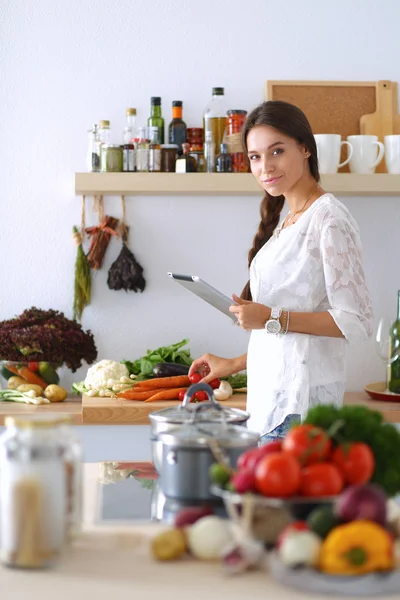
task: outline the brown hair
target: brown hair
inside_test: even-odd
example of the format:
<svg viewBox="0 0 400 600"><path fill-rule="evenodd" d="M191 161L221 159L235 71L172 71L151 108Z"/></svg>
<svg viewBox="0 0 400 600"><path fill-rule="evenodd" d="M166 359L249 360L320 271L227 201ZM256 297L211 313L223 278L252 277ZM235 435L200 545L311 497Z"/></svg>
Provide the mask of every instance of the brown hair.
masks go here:
<svg viewBox="0 0 400 600"><path fill-rule="evenodd" d="M267 125L294 139L300 144L304 144L310 153L308 160L311 174L318 183L320 177L318 168L317 149L311 127L305 115L298 107L283 101L267 101L258 106L249 114L242 130L242 143L247 156L247 135L255 127L261 125ZM283 195L274 198L266 191L260 206L261 221L253 241L253 245L248 254L248 263L249 267L256 254L270 238L278 224L285 199ZM241 294L241 299L252 300L250 288L250 281L248 281Z"/></svg>

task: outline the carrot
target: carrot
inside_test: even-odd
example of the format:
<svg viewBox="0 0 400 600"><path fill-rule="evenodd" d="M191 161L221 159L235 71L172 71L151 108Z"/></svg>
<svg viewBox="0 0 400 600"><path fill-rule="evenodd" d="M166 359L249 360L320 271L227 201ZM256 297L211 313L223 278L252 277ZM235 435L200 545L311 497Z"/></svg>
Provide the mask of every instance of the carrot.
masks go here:
<svg viewBox="0 0 400 600"><path fill-rule="evenodd" d="M155 392L153 390L153 395L143 402L151 402L165 400L171 400L178 399L178 395L180 391L186 391L188 387L181 387L179 388L172 388L164 390L159 390Z"/></svg>
<svg viewBox="0 0 400 600"><path fill-rule="evenodd" d="M145 400L153 395L158 391L165 391L163 390L149 390L139 391L132 388L127 390L126 390L117 394L117 397L129 400L135 400L139 401L141 400Z"/></svg>
<svg viewBox="0 0 400 600"><path fill-rule="evenodd" d="M12 365L6 365L6 369L11 372L18 376L19 376L19 373L17 367L15 367Z"/></svg>
<svg viewBox="0 0 400 600"><path fill-rule="evenodd" d="M27 381L32 384L38 385L44 389L48 386L47 382L27 367L20 367L18 370L18 374L22 377Z"/></svg>
<svg viewBox="0 0 400 600"><path fill-rule="evenodd" d="M190 384L189 376L184 375L177 376L158 378L146 380L136 383L134 387L137 391L164 389L165 388L169 388L188 387Z"/></svg>

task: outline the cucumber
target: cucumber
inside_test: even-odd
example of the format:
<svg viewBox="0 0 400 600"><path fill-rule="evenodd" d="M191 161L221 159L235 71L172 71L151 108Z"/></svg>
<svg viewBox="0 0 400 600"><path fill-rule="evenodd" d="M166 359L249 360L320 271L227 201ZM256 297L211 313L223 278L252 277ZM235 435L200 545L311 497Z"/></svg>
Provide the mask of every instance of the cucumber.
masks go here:
<svg viewBox="0 0 400 600"><path fill-rule="evenodd" d="M156 364L153 368L152 372L155 377L169 377L183 375L187 375L189 371L189 367L188 366L176 363L161 362Z"/></svg>
<svg viewBox="0 0 400 600"><path fill-rule="evenodd" d="M59 377L57 373L50 363L43 361L39 363L39 372L42 378L49 384L58 384L60 380L59 381Z"/></svg>

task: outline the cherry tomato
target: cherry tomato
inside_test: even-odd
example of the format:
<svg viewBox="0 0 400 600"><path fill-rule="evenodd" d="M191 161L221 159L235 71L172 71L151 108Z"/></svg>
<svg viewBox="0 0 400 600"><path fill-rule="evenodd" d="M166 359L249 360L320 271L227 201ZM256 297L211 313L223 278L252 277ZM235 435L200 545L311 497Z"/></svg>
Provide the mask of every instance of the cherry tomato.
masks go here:
<svg viewBox="0 0 400 600"><path fill-rule="evenodd" d="M302 495L310 497L323 496L333 496L339 494L342 490L344 486L344 478L337 466L331 463L325 463L321 462L305 467L301 472L301 491Z"/></svg>
<svg viewBox="0 0 400 600"><path fill-rule="evenodd" d="M304 424L293 427L287 434L283 441L282 447L283 451L290 454L299 460L302 465L308 465L326 460L329 455L331 447L331 441L325 431L320 428L310 424Z"/></svg>
<svg viewBox="0 0 400 600"><path fill-rule="evenodd" d="M210 380L209 384L212 388L213 389L218 389L220 387L220 383L221 383L219 379L215 379L211 381Z"/></svg>
<svg viewBox="0 0 400 600"><path fill-rule="evenodd" d="M208 396L206 392L204 391L197 391L194 396L196 400L197 400L200 402L208 400Z"/></svg>
<svg viewBox="0 0 400 600"><path fill-rule="evenodd" d="M332 462L339 468L347 483L352 484L362 485L370 481L374 471L375 465L375 461L373 453L370 447L367 444L361 443L351 443L340 446L335 449L332 456Z"/></svg>
<svg viewBox="0 0 400 600"><path fill-rule="evenodd" d="M285 527L283 529L279 535L277 540L276 545L279 548L283 541L286 536L298 532L305 531L309 531L310 528L307 522L299 520L289 524Z"/></svg>
<svg viewBox="0 0 400 600"><path fill-rule="evenodd" d="M200 374L196 372L189 376L189 378L190 382L194 384L200 382L202 378Z"/></svg>
<svg viewBox="0 0 400 600"><path fill-rule="evenodd" d="M281 451L282 441L280 440L276 440L257 448L250 449L239 456L237 463L238 469L247 468L254 469L260 460L265 456L272 453Z"/></svg>
<svg viewBox="0 0 400 600"><path fill-rule="evenodd" d="M35 372L39 370L39 363L35 361L29 361L28 364L29 371L30 370Z"/></svg>
<svg viewBox="0 0 400 600"><path fill-rule="evenodd" d="M297 460L289 454L281 452L276 452L263 457L257 465L255 469L255 486L258 492L266 496L275 497L289 497L294 495L299 491L301 480L301 469Z"/></svg>
<svg viewBox="0 0 400 600"><path fill-rule="evenodd" d="M182 402L184 400L185 394L186 392L183 390L181 390L178 394L178 399Z"/></svg>

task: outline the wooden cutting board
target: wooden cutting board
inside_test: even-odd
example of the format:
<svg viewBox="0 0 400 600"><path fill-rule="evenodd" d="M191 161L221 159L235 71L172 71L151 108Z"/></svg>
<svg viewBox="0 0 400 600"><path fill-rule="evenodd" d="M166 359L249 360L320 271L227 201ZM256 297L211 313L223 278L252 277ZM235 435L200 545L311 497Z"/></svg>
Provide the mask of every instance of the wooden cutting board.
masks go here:
<svg viewBox="0 0 400 600"><path fill-rule="evenodd" d="M383 144L385 135L391 135L395 133L400 133L400 115L398 115L398 83L385 80L377 82L377 96L376 109L373 113L364 115L360 119L360 133L364 135L376 135ZM384 159L376 168L375 172L379 173L387 172Z"/></svg>

